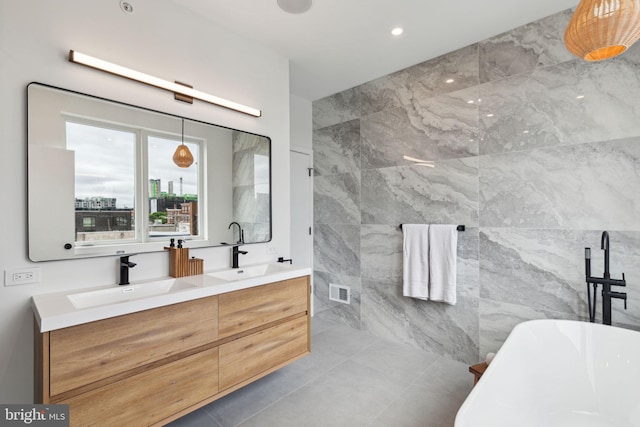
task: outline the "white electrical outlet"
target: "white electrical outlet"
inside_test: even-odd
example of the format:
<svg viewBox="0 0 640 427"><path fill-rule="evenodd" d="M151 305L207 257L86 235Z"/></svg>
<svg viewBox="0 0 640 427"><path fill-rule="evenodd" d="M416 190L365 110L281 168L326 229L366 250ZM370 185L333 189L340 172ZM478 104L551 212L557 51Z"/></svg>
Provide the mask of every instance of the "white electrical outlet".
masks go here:
<svg viewBox="0 0 640 427"><path fill-rule="evenodd" d="M267 248L267 253L270 254L276 254L277 252L277 248L274 246L269 245Z"/></svg>
<svg viewBox="0 0 640 427"><path fill-rule="evenodd" d="M5 286L11 286L34 283L39 283L41 280L41 272L40 268L35 267L33 268L25 269L9 270L5 270Z"/></svg>

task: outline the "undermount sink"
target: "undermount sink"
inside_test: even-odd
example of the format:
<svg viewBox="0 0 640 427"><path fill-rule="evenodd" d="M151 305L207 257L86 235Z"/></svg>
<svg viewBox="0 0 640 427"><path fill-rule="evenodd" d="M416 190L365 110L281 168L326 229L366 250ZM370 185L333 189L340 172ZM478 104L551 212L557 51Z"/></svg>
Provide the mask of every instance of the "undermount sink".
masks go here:
<svg viewBox="0 0 640 427"><path fill-rule="evenodd" d="M120 286L106 289L84 292L66 296L74 306L79 309L128 301L153 296L161 295L180 290L193 288L196 286L183 280L175 279L164 280L132 285Z"/></svg>
<svg viewBox="0 0 640 427"><path fill-rule="evenodd" d="M242 268L226 270L207 274L209 276L228 281L235 281L257 277L266 276L288 270L286 267L272 264L262 264Z"/></svg>

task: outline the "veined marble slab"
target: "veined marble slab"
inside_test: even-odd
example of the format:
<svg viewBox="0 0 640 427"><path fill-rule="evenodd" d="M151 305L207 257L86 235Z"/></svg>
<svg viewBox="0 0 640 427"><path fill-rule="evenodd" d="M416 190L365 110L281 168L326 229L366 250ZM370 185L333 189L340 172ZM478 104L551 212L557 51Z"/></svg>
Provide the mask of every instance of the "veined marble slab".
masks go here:
<svg viewBox="0 0 640 427"><path fill-rule="evenodd" d="M480 146L480 154L487 154L526 150L537 148L640 136L640 102L636 102L640 94L640 68L634 55L629 54L598 63L589 63L578 59L547 67L479 86L479 97L483 101L479 103L480 131L483 141Z"/></svg>
<svg viewBox="0 0 640 427"><path fill-rule="evenodd" d="M329 272L336 274L359 277L360 275L360 225L322 224L316 223L314 226L314 270Z"/></svg>
<svg viewBox="0 0 640 427"><path fill-rule="evenodd" d="M640 197L635 189L640 188L640 137L514 153L480 157L480 212L481 226L588 229L600 229L637 230L640 226Z"/></svg>
<svg viewBox="0 0 640 427"><path fill-rule="evenodd" d="M358 172L333 175L318 176L314 178L314 222L319 223L350 224L360 224L360 192L361 186Z"/></svg>
<svg viewBox="0 0 640 427"><path fill-rule="evenodd" d="M360 168L360 120L352 120L350 121L318 129L313 132L313 150L314 172L314 176L347 173L352 173Z"/></svg>
<svg viewBox="0 0 640 427"><path fill-rule="evenodd" d="M479 74L481 83L497 80L541 67L552 65L575 59L573 55L567 51L563 38L564 31L573 13L573 9L570 9L525 25L480 42L479 56L480 60Z"/></svg>
<svg viewBox="0 0 640 427"><path fill-rule="evenodd" d="M477 98L475 88L421 100L416 104L402 107L366 116L361 119L361 131L362 143L361 152L363 169L411 164L403 156L407 156L427 161L475 156L478 154L478 106L467 101Z"/></svg>
<svg viewBox="0 0 640 427"><path fill-rule="evenodd" d="M476 227L478 219L478 181L477 158L469 158L434 162L434 168L419 165L366 170L362 170L362 224L436 223L445 224L462 224Z"/></svg>
<svg viewBox="0 0 640 427"><path fill-rule="evenodd" d="M480 297L486 299L531 307L537 310L547 310L571 314L576 316L587 313L587 301L583 294L586 290L584 282L584 247L579 243L583 232L568 230L550 230L491 228L482 228L480 234Z"/></svg>
<svg viewBox="0 0 640 427"><path fill-rule="evenodd" d="M360 98L361 99L360 89L356 87L338 93L313 102L312 108L313 124L313 129L318 129L340 123L355 119L360 118L361 114Z"/></svg>
<svg viewBox="0 0 640 427"><path fill-rule="evenodd" d="M363 224L361 227L361 273L363 278L368 278L393 283L401 283L403 275L402 255L403 251L403 236L398 224L392 225L377 225Z"/></svg>
<svg viewBox="0 0 640 427"><path fill-rule="evenodd" d="M424 350L447 355L454 359L470 364L478 362L478 300L474 298L459 297L457 305L453 306L447 304L402 297L402 285L367 279L362 280L362 312L363 328L376 336L404 343Z"/></svg>
<svg viewBox="0 0 640 427"><path fill-rule="evenodd" d="M421 102L425 99L478 85L478 45L474 44L418 64L364 84L360 86L362 96L361 103L363 116Z"/></svg>

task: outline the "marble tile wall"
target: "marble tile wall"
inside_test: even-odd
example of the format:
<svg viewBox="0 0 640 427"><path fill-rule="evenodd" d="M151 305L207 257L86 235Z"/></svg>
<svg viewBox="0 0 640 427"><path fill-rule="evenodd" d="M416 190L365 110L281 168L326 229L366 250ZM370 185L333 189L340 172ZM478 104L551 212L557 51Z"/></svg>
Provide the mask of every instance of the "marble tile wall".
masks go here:
<svg viewBox="0 0 640 427"><path fill-rule="evenodd" d="M640 45L619 57L599 63L586 63L568 54L561 39L572 12L568 10L314 102L313 107L314 195L316 315L420 348L444 354L466 363L475 363L488 352L497 350L516 323L538 318L588 319L583 247L593 248L593 273L599 275L603 268L599 245L602 229L611 232L611 275L619 278L624 271L627 277L628 309L614 300L613 323L640 330L640 119ZM468 229L458 235L458 305L452 306L402 297L402 236L399 223L464 223ZM328 301L328 283L344 284L352 288L352 305ZM430 161L434 168L416 164L404 156Z"/></svg>

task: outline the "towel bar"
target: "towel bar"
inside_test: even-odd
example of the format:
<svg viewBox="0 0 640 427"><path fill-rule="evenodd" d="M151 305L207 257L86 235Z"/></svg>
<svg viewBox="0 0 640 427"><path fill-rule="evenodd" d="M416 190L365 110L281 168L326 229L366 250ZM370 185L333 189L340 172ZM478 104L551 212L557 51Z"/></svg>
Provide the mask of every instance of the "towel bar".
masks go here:
<svg viewBox="0 0 640 427"><path fill-rule="evenodd" d="M465 225L458 225L457 227L457 231L465 231ZM402 228L403 224L401 224L400 223L399 227L402 231Z"/></svg>

